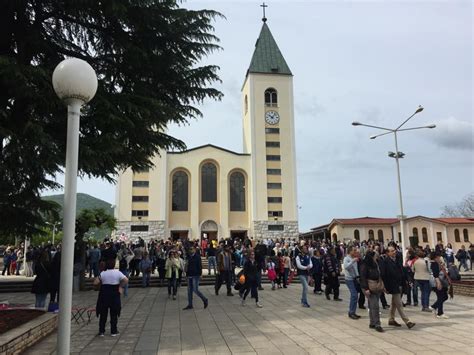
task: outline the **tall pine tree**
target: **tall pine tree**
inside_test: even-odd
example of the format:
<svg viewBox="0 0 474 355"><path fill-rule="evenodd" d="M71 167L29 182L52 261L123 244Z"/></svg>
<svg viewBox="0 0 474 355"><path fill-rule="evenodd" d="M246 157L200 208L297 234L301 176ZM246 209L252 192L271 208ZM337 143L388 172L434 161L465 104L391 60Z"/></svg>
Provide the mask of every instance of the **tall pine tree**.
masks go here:
<svg viewBox="0 0 474 355"><path fill-rule="evenodd" d="M180 7L180 2L168 0L62 0L4 0L0 17L0 235L27 235L36 233L43 222L43 212L51 208L50 203L40 199L42 189L58 187L53 177L64 167L66 139L66 109L54 93L51 82L52 71L59 62L69 56L86 60L95 70L99 79L97 95L82 111L79 162L80 174L110 180L122 169L131 167L136 170L151 166L151 159L160 149L185 148L184 143L164 133L169 122L183 123L202 115L196 105L207 98L220 99L223 94L211 86L219 79L216 65L200 65L201 59L219 48L212 23L220 14L211 10L192 11Z"/></svg>

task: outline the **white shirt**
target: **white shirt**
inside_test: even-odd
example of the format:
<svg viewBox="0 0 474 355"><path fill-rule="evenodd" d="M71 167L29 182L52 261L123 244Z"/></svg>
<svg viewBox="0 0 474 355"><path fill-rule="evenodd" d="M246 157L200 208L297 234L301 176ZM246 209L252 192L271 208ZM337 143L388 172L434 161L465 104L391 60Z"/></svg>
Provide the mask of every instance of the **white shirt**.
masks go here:
<svg viewBox="0 0 474 355"><path fill-rule="evenodd" d="M100 275L102 285L118 285L126 277L123 273L118 270L114 269L109 269L111 270L102 271Z"/></svg>

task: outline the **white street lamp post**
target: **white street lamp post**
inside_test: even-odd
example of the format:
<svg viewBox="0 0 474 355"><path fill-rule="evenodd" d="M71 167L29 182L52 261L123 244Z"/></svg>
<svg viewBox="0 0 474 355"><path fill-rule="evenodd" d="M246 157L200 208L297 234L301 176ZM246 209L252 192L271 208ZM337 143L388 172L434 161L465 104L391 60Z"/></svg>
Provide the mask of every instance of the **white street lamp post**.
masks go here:
<svg viewBox="0 0 474 355"><path fill-rule="evenodd" d="M52 240L52 245L55 246L55 236L56 226L61 222L55 222L53 223L47 222L45 223L52 226L52 233L53 231Z"/></svg>
<svg viewBox="0 0 474 355"><path fill-rule="evenodd" d="M379 129L388 131L377 135L370 136L370 139L374 139L388 134L394 134L395 144L395 152L389 152L388 156L396 159L397 175L398 189L400 212L400 218L399 216L400 224L401 244L403 259L404 264L406 260L405 238L404 217L405 219L403 205L401 185L400 168L399 159L403 158L406 155L398 150L397 132L421 129L427 128L431 129L437 126L433 124L425 126L415 127L411 128L401 129L402 126L410 120L413 116L422 111L423 111L423 107L419 106L417 110L401 124L395 129L388 128L365 124L358 122L352 122L352 126L362 126Z"/></svg>
<svg viewBox="0 0 474 355"><path fill-rule="evenodd" d="M66 355L70 353L71 315L73 276L73 266L75 231L76 201L78 160L79 140L80 110L82 106L93 98L97 89L97 76L92 67L85 61L74 58L62 60L54 70L52 80L54 89L59 98L68 106L67 140L65 174L64 212L63 225L64 236L62 241L61 258L60 291L58 332L57 341L57 355Z"/></svg>

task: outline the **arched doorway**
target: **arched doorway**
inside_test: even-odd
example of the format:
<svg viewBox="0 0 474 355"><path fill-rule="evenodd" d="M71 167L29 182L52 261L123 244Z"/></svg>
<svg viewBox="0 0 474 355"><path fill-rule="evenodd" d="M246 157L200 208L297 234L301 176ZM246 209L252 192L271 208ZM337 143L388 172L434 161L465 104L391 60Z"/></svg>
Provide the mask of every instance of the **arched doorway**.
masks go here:
<svg viewBox="0 0 474 355"><path fill-rule="evenodd" d="M205 220L201 225L201 240L205 237L209 240L207 241L217 240L218 234L218 226L216 222L212 220Z"/></svg>

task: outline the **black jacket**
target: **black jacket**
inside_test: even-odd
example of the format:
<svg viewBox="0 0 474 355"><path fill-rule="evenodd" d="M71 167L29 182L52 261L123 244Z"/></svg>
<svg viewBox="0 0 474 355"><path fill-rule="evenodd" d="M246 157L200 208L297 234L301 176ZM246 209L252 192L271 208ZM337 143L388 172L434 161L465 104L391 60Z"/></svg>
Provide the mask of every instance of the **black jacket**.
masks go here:
<svg viewBox="0 0 474 355"><path fill-rule="evenodd" d="M249 260L247 260L244 265L243 272L245 276L245 283L249 285L250 285L257 282L257 277L259 270L257 262L255 260L253 263Z"/></svg>
<svg viewBox="0 0 474 355"><path fill-rule="evenodd" d="M189 255L187 261L187 275L188 277L197 276L201 276L202 274L202 267L200 254L199 256L197 252L193 255Z"/></svg>
<svg viewBox="0 0 474 355"><path fill-rule="evenodd" d="M380 269L385 288L389 294L401 294L401 287L403 286L404 276L402 264L397 260L399 259L393 260L388 256L381 260L383 261L380 264Z"/></svg>
<svg viewBox="0 0 474 355"><path fill-rule="evenodd" d="M42 264L44 263L37 262L35 266L35 271L36 277L33 283L31 293L38 294L46 294L50 292L51 286L50 266Z"/></svg>
<svg viewBox="0 0 474 355"><path fill-rule="evenodd" d="M360 268L360 283L361 289L365 290L369 290L368 284L368 280L371 280L378 281L380 277L381 277L379 267L378 269L377 265L374 266L370 266L366 264L368 263L362 262Z"/></svg>

